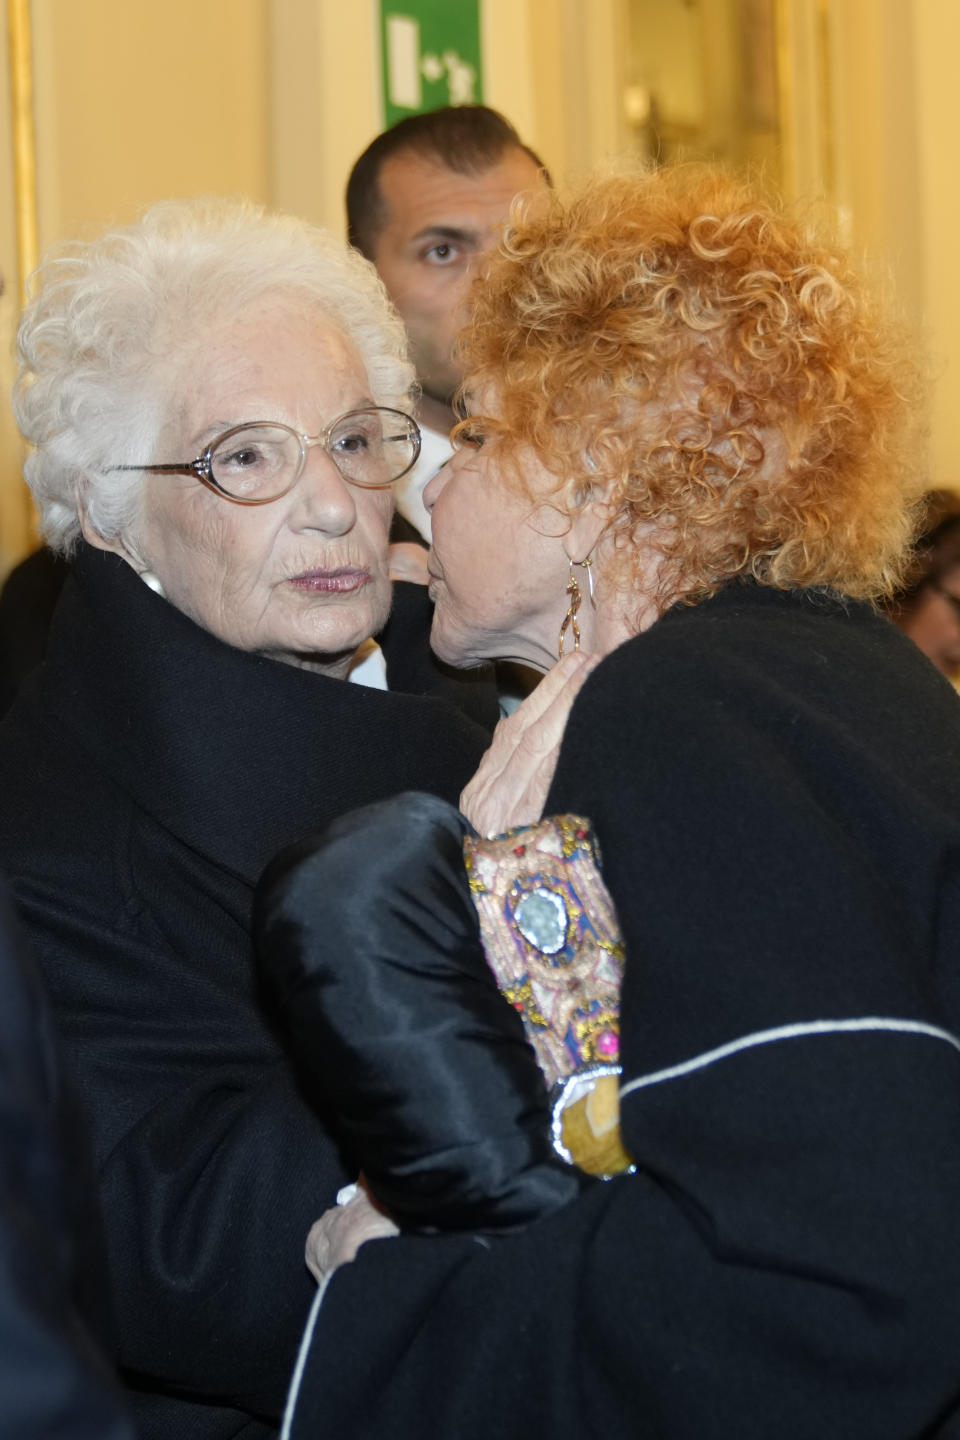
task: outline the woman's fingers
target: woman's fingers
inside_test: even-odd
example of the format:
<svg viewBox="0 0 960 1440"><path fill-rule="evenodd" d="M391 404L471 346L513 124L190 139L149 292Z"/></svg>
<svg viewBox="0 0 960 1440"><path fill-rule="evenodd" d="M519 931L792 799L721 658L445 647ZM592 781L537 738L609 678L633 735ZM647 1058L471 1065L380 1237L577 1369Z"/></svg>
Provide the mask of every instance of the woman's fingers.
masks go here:
<svg viewBox="0 0 960 1440"><path fill-rule="evenodd" d="M569 711L584 682L600 657L575 654L568 656L548 673L524 703L498 725L491 745L474 776L461 794L461 810L481 834L491 836L540 818L552 778Z"/></svg>
<svg viewBox="0 0 960 1440"><path fill-rule="evenodd" d="M336 1206L327 1211L314 1223L308 1235L305 1250L306 1263L318 1283L322 1284L339 1265L352 1261L361 1245L369 1240L396 1236L400 1231L391 1219L377 1208L364 1189L360 1188L346 1204Z"/></svg>
<svg viewBox="0 0 960 1440"><path fill-rule="evenodd" d="M581 652L571 652L545 673L530 693L511 715L505 718L504 726L516 722L516 728L521 730L535 724L547 710L551 708L572 682L575 686L574 695L585 677L594 667L598 657Z"/></svg>

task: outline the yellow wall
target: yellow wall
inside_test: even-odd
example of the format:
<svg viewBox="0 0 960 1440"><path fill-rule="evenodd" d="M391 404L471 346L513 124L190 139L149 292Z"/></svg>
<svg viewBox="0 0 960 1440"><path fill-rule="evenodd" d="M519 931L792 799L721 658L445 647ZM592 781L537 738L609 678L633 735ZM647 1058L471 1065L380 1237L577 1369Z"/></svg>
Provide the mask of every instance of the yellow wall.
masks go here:
<svg viewBox="0 0 960 1440"><path fill-rule="evenodd" d="M916 8L917 188L923 221L918 265L923 279L923 317L927 328L929 348L937 376L931 431L931 473L935 484L960 489L960 265L956 262L960 229L960 173L956 159L957 89L957 58L960 54L960 7L955 0L919 0Z"/></svg>
<svg viewBox="0 0 960 1440"><path fill-rule="evenodd" d="M267 194L267 147L266 0L166 0L156 5L119 0L33 0L40 229L42 243L114 220L126 221L156 197L207 192L244 193L263 200Z"/></svg>
<svg viewBox="0 0 960 1440"><path fill-rule="evenodd" d="M846 212L852 236L875 258L892 266L900 301L913 322L930 361L933 380L929 456L917 456L932 487L960 487L960 271L955 258L960 209L954 139L957 100L956 57L960 50L960 7L955 0L834 0L831 13L837 197Z"/></svg>
<svg viewBox="0 0 960 1440"><path fill-rule="evenodd" d="M0 125L5 143L0 144L0 196L4 197L4 203L0 204L0 268L5 284L5 292L0 301L0 577L13 558L28 546L31 536L31 514L26 490L19 478L21 443L6 400L13 377L12 351L18 306L18 270L13 198L14 194L13 167L10 139L10 97L7 29L3 26L0 55L2 70L0 77Z"/></svg>
<svg viewBox="0 0 960 1440"><path fill-rule="evenodd" d="M351 162L381 127L374 0L44 0L33 0L40 247L60 237L133 216L144 204L163 196L206 192L241 193L343 231L342 190ZM960 0L774 0L784 45L780 56L787 188L823 187L837 200L851 236L895 270L900 297L925 327L938 372L930 452L932 483L954 483L960 434L960 271L952 259L960 204L953 151L954 58L960 51ZM583 170L629 143L622 94L629 70L625 0L483 0L486 100L509 115L558 176ZM16 282L6 64L0 80L0 195L0 266L9 283L0 307L0 388L9 389ZM0 402L0 573L32 543L12 420ZM712 6L713 16L737 13L734 0ZM712 64L722 49L714 36Z"/></svg>

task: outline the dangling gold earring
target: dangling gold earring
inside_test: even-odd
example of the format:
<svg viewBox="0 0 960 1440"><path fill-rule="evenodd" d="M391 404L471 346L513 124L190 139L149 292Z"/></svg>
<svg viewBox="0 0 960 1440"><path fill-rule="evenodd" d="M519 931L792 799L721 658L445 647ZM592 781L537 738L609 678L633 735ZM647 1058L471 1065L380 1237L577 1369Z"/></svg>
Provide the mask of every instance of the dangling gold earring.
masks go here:
<svg viewBox="0 0 960 1440"><path fill-rule="evenodd" d="M592 568L593 558L591 553L580 562L569 561L569 578L565 593L569 598L568 608L560 628L558 640L558 660L563 658L565 636L569 628L572 634L574 652L579 652L581 635L577 616L582 600L582 593L574 572L574 566L586 568L590 600L594 603L594 582Z"/></svg>

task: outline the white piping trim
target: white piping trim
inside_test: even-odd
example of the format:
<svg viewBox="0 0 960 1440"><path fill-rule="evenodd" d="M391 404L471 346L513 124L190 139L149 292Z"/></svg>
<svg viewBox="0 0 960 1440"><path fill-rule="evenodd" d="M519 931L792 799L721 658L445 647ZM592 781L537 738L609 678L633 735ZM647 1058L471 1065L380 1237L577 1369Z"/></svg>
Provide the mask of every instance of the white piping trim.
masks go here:
<svg viewBox="0 0 960 1440"><path fill-rule="evenodd" d="M634 1091L689 1074L742 1051L761 1045L805 1036L835 1033L888 1031L923 1035L945 1041L960 1053L960 1039L948 1031L924 1022L880 1017L867 1017L859 1019L801 1022L749 1034L684 1062L632 1080L622 1086L619 1092L621 1100Z"/></svg>
<svg viewBox="0 0 960 1440"><path fill-rule="evenodd" d="M619 1093L621 1100L634 1091L695 1072L731 1055L765 1044L812 1035L858 1032L893 1032L922 1035L945 1041L960 1053L960 1039L948 1031L924 1022L877 1017L866 1017L861 1019L800 1022L750 1034L674 1066L634 1079L621 1087ZM289 1440L303 1375L321 1305L332 1276L332 1271L319 1287L308 1316L289 1389L279 1440Z"/></svg>
<svg viewBox="0 0 960 1440"><path fill-rule="evenodd" d="M290 1440L291 1431L300 1388L321 1304L333 1273L332 1270L317 1289L305 1327L298 1354L296 1365L290 1383L279 1440Z"/></svg>
<svg viewBox="0 0 960 1440"><path fill-rule="evenodd" d="M331 1271L320 1285L314 1298L301 1341L296 1364L289 1386L282 1427L278 1440L290 1440L299 1392L321 1305L334 1271ZM491 1250L491 1243L485 1236L474 1234L472 1240L486 1250Z"/></svg>

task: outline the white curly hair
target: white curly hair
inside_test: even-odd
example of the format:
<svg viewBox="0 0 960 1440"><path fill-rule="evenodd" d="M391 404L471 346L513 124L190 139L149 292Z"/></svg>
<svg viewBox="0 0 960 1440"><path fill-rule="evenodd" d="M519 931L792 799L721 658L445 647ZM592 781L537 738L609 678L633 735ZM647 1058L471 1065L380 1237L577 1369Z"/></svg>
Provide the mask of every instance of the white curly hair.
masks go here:
<svg viewBox="0 0 960 1440"><path fill-rule="evenodd" d="M151 460L174 397L169 391L178 361L197 351L211 322L232 318L265 295L316 308L343 334L363 363L375 404L407 409L412 401L414 375L404 330L372 265L331 234L294 217L271 213L248 201L208 198L156 203L133 225L109 230L96 240L68 242L51 250L31 279L31 296L18 331L19 372L13 388L13 409L20 431L32 448L24 468L47 542L56 551L69 554L81 532L80 511L105 540L120 538L135 528L140 512L144 476L110 468L142 457Z"/></svg>

